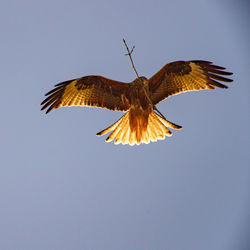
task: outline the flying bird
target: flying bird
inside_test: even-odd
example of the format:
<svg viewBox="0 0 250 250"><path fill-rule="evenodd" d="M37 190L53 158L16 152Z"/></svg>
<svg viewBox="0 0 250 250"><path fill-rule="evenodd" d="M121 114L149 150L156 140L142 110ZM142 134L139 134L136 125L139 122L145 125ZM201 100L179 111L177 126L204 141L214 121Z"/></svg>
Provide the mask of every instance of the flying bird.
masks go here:
<svg viewBox="0 0 250 250"><path fill-rule="evenodd" d="M104 108L115 111L121 111L126 113L120 119L110 126L96 134L100 136L111 132L105 141L108 142L114 140L115 145L120 143L132 145L144 143L148 144L151 141L163 140L166 136L171 136L172 132L168 129L181 129L182 127L167 120L156 107L158 103L169 97L183 92L203 90L204 89L226 88L228 87L220 82L232 82L232 80L225 77L233 74L225 71L224 67L214 65L212 62L200 60L193 60L191 61L179 61L168 63L149 79L143 76L139 77L136 71L138 77L133 81L129 83L122 82L109 79L102 76L92 75L66 81L56 84L54 89L44 95L48 97L40 104L44 106L40 110L47 109L45 113L49 113L52 109L68 106L86 106ZM128 51L131 56L132 51ZM134 68L132 59L130 56L132 64Z"/></svg>

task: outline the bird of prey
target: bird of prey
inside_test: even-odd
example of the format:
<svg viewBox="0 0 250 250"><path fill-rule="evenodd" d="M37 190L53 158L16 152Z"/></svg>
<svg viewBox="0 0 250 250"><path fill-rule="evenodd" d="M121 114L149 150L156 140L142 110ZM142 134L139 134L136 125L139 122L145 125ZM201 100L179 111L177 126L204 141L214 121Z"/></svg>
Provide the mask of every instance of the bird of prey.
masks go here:
<svg viewBox="0 0 250 250"><path fill-rule="evenodd" d="M179 94L183 92L203 90L204 89L227 88L227 86L219 82L231 82L232 80L224 77L233 74L225 71L225 67L217 66L208 61L196 60L190 61L178 61L167 64L148 80L146 77L137 77L134 81L127 83L113 80L100 76L93 75L66 81L56 84L54 88L46 94L47 98L40 104L43 105L42 110L47 109L46 113L48 113L53 109L68 106L87 106L103 108L125 112L125 113L120 119L110 126L96 134L100 136L110 132L112 133L107 137L106 142L114 141L115 145L120 143L132 145L144 143L148 144L151 141L157 141L173 134L168 128L177 129L183 128L167 120L157 109L156 105L163 100L173 95Z"/></svg>

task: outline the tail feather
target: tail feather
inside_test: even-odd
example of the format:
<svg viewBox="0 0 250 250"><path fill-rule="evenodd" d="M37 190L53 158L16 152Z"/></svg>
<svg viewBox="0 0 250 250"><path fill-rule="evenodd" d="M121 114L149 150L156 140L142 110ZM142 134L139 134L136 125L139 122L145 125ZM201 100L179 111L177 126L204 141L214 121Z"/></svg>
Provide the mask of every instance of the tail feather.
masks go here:
<svg viewBox="0 0 250 250"><path fill-rule="evenodd" d="M150 141L149 133L149 129L147 129L144 136L144 140L147 145Z"/></svg>
<svg viewBox="0 0 250 250"><path fill-rule="evenodd" d="M123 117L116 122L117 124L114 128L110 128L110 127L105 130L109 130L108 131L104 131L104 134L106 134L106 133L111 131L112 129L113 131L108 137L106 140L108 142L109 142L115 139L116 138L121 138L121 133L127 131L128 115L128 111Z"/></svg>
<svg viewBox="0 0 250 250"><path fill-rule="evenodd" d="M116 129L116 128L119 124L121 121L121 119L120 119L113 124L107 128L101 131L96 134L97 136L101 136L111 131ZM127 114L126 112L125 116Z"/></svg>
<svg viewBox="0 0 250 250"><path fill-rule="evenodd" d="M159 136L159 139L164 139L166 134L166 136L171 136L172 134L172 132L163 124L159 118L161 117L154 112L152 112L153 122L156 129L157 135L158 138Z"/></svg>
<svg viewBox="0 0 250 250"><path fill-rule="evenodd" d="M158 117L163 124L167 127L172 128L178 130L178 129L182 129L182 126L175 124L159 116Z"/></svg>
<svg viewBox="0 0 250 250"><path fill-rule="evenodd" d="M154 122L152 118L152 116L150 116L149 119L149 125L148 123L149 128L148 130L149 136L149 140L154 141L154 142L157 141L157 132L155 127Z"/></svg>
<svg viewBox="0 0 250 250"><path fill-rule="evenodd" d="M166 120L151 110L145 114L145 111L139 111L141 112L136 111L136 115L129 113L134 111L130 109L127 113L126 113L117 121L114 124L96 134L100 136L110 132L112 133L107 137L106 142L109 142L113 140L115 144L120 144L118 143L133 145L143 143L147 144L151 141L164 140L166 135L171 137L172 133L167 127L175 129L181 129L182 127Z"/></svg>

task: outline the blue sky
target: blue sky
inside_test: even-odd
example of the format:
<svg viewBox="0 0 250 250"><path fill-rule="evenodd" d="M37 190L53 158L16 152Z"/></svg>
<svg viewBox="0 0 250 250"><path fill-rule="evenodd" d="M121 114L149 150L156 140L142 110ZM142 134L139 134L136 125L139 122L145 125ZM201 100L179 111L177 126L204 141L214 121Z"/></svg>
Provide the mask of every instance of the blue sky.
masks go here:
<svg viewBox="0 0 250 250"><path fill-rule="evenodd" d="M2 1L0 10L1 42L0 53L1 93L1 122L0 143L1 157L0 180L0 249L49 249L94 249L121 249L222 250L249 249L249 162L249 127L250 123L249 82L249 4L245 1L192 0L188 1L64 1L26 1ZM158 108L169 120L183 126L182 131L174 131L173 136L157 143L132 147L105 143L105 137L95 137L96 133L105 128L121 117L122 113L99 109L78 107L59 109L47 115L40 111L40 104L45 94L58 82L87 75L96 74L126 82L134 80L135 76L121 38L125 38L130 47L136 46L133 57L138 74L150 77L169 61L203 59L225 67L234 74L227 90L221 89L184 94L172 97L161 103Z"/></svg>

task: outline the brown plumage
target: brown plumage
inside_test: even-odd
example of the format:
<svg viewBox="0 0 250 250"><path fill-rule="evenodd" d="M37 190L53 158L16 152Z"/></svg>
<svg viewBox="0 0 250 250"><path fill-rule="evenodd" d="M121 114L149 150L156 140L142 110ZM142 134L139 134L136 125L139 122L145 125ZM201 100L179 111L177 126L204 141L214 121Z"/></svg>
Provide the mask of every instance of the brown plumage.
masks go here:
<svg viewBox="0 0 250 250"><path fill-rule="evenodd" d="M233 74L225 71L225 68L214 65L210 62L206 61L197 60L195 61L178 61L167 64L158 72L149 79L141 76L130 83L125 83L116 81L99 76L88 76L63 82L55 85L55 88L46 94L47 98L40 104L43 105L42 110L47 109L46 113L50 112L51 110L66 106L90 106L104 108L126 112L119 120L109 127L96 135L103 135L109 132L113 131L106 140L108 142L114 140L115 143L129 144L131 145L156 141L172 135L171 131L167 128L180 129L182 127L166 120L164 116L155 112L154 113L155 105L170 96L189 91L195 91L204 89L227 88L222 82L232 82L232 80L224 77Z"/></svg>

